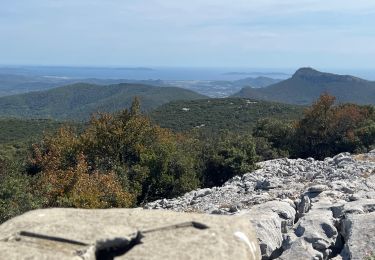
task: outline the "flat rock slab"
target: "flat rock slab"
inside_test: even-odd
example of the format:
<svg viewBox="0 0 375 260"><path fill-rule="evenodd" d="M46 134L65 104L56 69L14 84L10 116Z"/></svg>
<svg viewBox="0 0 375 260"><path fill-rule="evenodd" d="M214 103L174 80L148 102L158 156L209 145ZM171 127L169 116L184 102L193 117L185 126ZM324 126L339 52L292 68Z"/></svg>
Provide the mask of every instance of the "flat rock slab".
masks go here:
<svg viewBox="0 0 375 260"><path fill-rule="evenodd" d="M138 231L144 234L140 242L130 249L125 254L117 255L114 259L260 259L260 252L255 233L248 219L241 217L221 216L163 211L136 209L82 210L84 209L46 209L32 211L8 221L0 226L0 250L2 259L95 259L95 251L98 245L97 241L113 241L117 237L132 244ZM25 236L20 231L25 231L35 234L57 238L68 239L79 243L52 240L39 237ZM188 224L193 222L198 223L198 228ZM165 229L154 230L165 227Z"/></svg>
<svg viewBox="0 0 375 260"><path fill-rule="evenodd" d="M375 212L364 214L352 214L348 215L342 223L342 232L346 242L344 249L342 253L342 258L346 260L359 260L366 259L370 254L374 254L375 246Z"/></svg>

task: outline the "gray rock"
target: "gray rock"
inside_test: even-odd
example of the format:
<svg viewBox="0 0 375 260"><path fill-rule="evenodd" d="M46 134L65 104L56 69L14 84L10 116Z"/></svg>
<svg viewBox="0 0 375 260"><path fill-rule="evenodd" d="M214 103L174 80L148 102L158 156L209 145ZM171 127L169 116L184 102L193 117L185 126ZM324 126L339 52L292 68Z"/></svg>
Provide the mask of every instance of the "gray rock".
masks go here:
<svg viewBox="0 0 375 260"><path fill-rule="evenodd" d="M245 214L255 226L262 250L264 259L277 257L281 254L280 259L328 259L336 255L341 249L339 231L336 227L346 216L356 214L366 215L375 209L375 152L353 156L348 153L343 153L331 158L320 161L310 158L306 160L300 159L278 159L258 163L259 169L253 172L231 179L221 187L212 188L211 192L194 200L195 194L200 191L191 192L179 198L170 200L170 204L160 201L149 203L145 208L166 208L172 205L171 209L177 211L193 211L226 215L238 215ZM292 211L285 210L279 211L274 209L281 208L281 202L285 202Z"/></svg>
<svg viewBox="0 0 375 260"><path fill-rule="evenodd" d="M274 180L269 180L265 179L267 180L257 181L256 187L255 187L256 189L267 190L276 188L278 185L278 183L275 183Z"/></svg>
<svg viewBox="0 0 375 260"><path fill-rule="evenodd" d="M259 205L255 206L249 210L240 212L240 215L249 218L252 224L254 225L260 245L263 260L264 259L272 259L273 255L277 255L278 251L282 248L283 238L283 234L287 232L287 230L293 226L293 222L295 218L296 212L294 208L287 202L272 201Z"/></svg>
<svg viewBox="0 0 375 260"><path fill-rule="evenodd" d="M277 259L284 260L290 260L294 259L298 260L323 259L323 254L316 250L312 247L312 244L307 242L302 239L298 239L292 244L288 250L284 251L280 257Z"/></svg>
<svg viewBox="0 0 375 260"><path fill-rule="evenodd" d="M196 191L194 199L198 198L203 197L212 193L211 189L207 188L205 189L203 189Z"/></svg>
<svg viewBox="0 0 375 260"><path fill-rule="evenodd" d="M293 230L290 231L283 246L285 251L282 255L282 259L288 259L284 257L296 256L300 254L306 256L306 259L328 259L328 257L332 255L335 250L339 250L340 246L338 237L339 233L335 225L337 223L331 208L333 198L326 197L324 193L312 200L312 206L308 213L299 219Z"/></svg>
<svg viewBox="0 0 375 260"><path fill-rule="evenodd" d="M366 258L370 252L374 252L375 246L375 212L364 214L353 214L347 215L346 219L342 220L342 234L345 240L345 244L344 249L341 254L342 258L346 260L362 260Z"/></svg>
<svg viewBox="0 0 375 260"><path fill-rule="evenodd" d="M345 218L347 215L352 214L364 214L368 213L375 212L375 199L359 199L359 200L342 203L340 203L336 205L332 205L331 209L334 213L335 218Z"/></svg>
<svg viewBox="0 0 375 260"><path fill-rule="evenodd" d="M312 193L320 193L328 189L329 188L325 185L321 185L321 184L319 185L314 185L310 187L309 187L307 192Z"/></svg>
<svg viewBox="0 0 375 260"><path fill-rule="evenodd" d="M300 201L299 203L298 201L297 208L298 216L301 217L310 210L311 206L311 202L309 197L307 195L303 195Z"/></svg>
<svg viewBox="0 0 375 260"><path fill-rule="evenodd" d="M1 259L95 259L95 250L104 245L109 246L121 242L122 249L126 250L127 246L126 242L132 241L137 245L129 247L127 253L116 257L116 259L255 259L260 259L260 253L256 238L249 221L240 217L218 216L199 214L178 213L165 211L150 211L139 209L83 210L76 209L50 209L46 210L36 210L15 218L1 225L0 230L1 238L0 245ZM27 231L37 234L51 236L73 240L81 243L67 243L18 234L22 231ZM143 237L140 244L136 235L138 231L143 231ZM191 225L191 220L199 223L196 228ZM173 226L182 223L187 223L188 225ZM202 229L205 225L209 228ZM169 227L162 229L157 228Z"/></svg>

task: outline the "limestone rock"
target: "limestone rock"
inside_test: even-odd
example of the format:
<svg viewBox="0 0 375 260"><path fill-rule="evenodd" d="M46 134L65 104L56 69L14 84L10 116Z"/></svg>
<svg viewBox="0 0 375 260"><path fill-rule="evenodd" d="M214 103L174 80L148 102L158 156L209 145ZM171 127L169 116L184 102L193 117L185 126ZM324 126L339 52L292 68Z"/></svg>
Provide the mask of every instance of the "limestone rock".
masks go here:
<svg viewBox="0 0 375 260"><path fill-rule="evenodd" d="M151 211L140 209L80 210L82 209L49 209L33 211L15 218L1 225L0 230L1 237L0 244L1 259L94 259L96 245L112 245L130 243L134 244L125 255L118 255L117 259L260 259L260 253L255 234L250 223L247 219L239 217L219 216L200 214L178 213L166 211ZM36 234L73 240L80 243L71 243L27 236L19 234L22 230ZM136 238L139 230L142 234L141 243L137 242ZM191 225L192 221L196 223L196 227ZM121 246L119 251L126 250ZM181 223L186 223L176 227ZM158 230L163 227L168 228Z"/></svg>
<svg viewBox="0 0 375 260"><path fill-rule="evenodd" d="M336 226L337 220L334 216L333 210L331 208L334 203L339 203L333 198L327 196L327 191L326 191L311 199L311 209L298 220L293 229L291 229L285 239L283 247L284 249L281 259L292 259L298 255L302 255L306 257L305 259L329 259L329 257L336 255L341 251L342 244L339 235L339 231Z"/></svg>
<svg viewBox="0 0 375 260"><path fill-rule="evenodd" d="M374 253L375 247L375 212L364 214L352 214L348 215L346 219L342 223L342 233L345 240L345 244L343 252L341 253L343 260L360 260L364 259L370 252Z"/></svg>
<svg viewBox="0 0 375 260"><path fill-rule="evenodd" d="M255 206L251 210L239 212L241 216L245 216L250 219L251 223L254 225L260 245L262 255L262 259L272 259L279 253L277 252L281 250L283 241L283 234L287 232L287 227L292 227L293 223L296 213L295 209L287 202L272 201L267 203Z"/></svg>
<svg viewBox="0 0 375 260"><path fill-rule="evenodd" d="M345 153L320 161L309 158L305 160L301 159L278 159L258 163L259 169L241 177L237 176L230 180L221 187L212 188L210 193L207 189L190 192L181 197L169 200L167 205L161 201L156 201L145 205L148 209L166 208L178 211L194 211L227 215L245 215L255 227L264 259L272 259L280 255L280 259L340 259L340 253L343 247L340 227L347 216L355 214L367 215L375 210L375 150L369 153L360 155L352 155ZM280 202L284 202L294 211L284 210L279 211L274 210L281 207ZM195 194L206 194L194 200Z"/></svg>
<svg viewBox="0 0 375 260"><path fill-rule="evenodd" d="M283 253L278 259L283 260L289 260L293 259L298 260L323 259L323 254L315 250L314 249L311 244L306 242L302 239L298 239L291 245L290 249L284 252Z"/></svg>

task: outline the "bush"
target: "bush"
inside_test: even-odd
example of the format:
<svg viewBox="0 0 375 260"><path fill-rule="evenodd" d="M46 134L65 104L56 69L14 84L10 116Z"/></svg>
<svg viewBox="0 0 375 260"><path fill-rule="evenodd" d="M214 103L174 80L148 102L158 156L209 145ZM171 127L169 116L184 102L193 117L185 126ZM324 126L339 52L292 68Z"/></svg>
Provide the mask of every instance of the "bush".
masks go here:
<svg viewBox="0 0 375 260"><path fill-rule="evenodd" d="M351 104L334 105L335 101L334 97L324 94L309 108L305 112L304 117L300 120L292 124L270 119L259 121L253 132L257 142L257 153L264 159L269 159L280 156L287 156L303 158L312 157L319 159L335 155L342 152L365 152L374 147L375 141L375 111L373 106L362 106Z"/></svg>
<svg viewBox="0 0 375 260"><path fill-rule="evenodd" d="M337 154L341 152L352 152L367 151L375 142L374 111L373 107L364 106L360 106L352 104L346 104L334 106L335 98L324 93L314 105L306 111L303 119L299 121L296 127L296 134L295 138L297 146L294 152L295 155L301 157L312 157L320 159Z"/></svg>
<svg viewBox="0 0 375 260"><path fill-rule="evenodd" d="M203 183L205 187L220 186L223 184L229 179L237 175L242 175L255 169L256 168L255 163L258 158L255 151L255 144L253 138L249 135L241 135L227 132L220 135L220 136L213 139L204 144L202 152L203 168Z"/></svg>
<svg viewBox="0 0 375 260"><path fill-rule="evenodd" d="M39 145L35 145L32 156L29 162L28 172L39 177L39 189L45 200L45 206L66 206L92 208L134 206L152 199L176 196L195 188L199 187L199 176L195 170L195 160L182 149L185 139L180 136L152 124L149 119L139 113L139 104L136 99L130 110L126 110L114 115L102 114L92 117L85 131L78 135L68 128L62 128L56 136L46 136Z"/></svg>
<svg viewBox="0 0 375 260"><path fill-rule="evenodd" d="M19 173L19 166L3 160L0 160L0 223L1 223L13 217L21 214L29 210L36 208L40 206L39 202L32 194L32 179L24 174Z"/></svg>
<svg viewBox="0 0 375 260"><path fill-rule="evenodd" d="M275 159L280 158L284 158L289 157L289 151L284 149L288 149L286 148L281 149L277 147L266 138L262 137L255 137L254 139L256 148L256 152L259 161L263 161Z"/></svg>
<svg viewBox="0 0 375 260"><path fill-rule="evenodd" d="M292 123L282 121L275 119L264 119L258 121L253 131L254 136L256 141L256 151L261 160L268 160L283 157L289 157L290 153L293 148L292 146L294 143L293 139L295 134L295 129Z"/></svg>

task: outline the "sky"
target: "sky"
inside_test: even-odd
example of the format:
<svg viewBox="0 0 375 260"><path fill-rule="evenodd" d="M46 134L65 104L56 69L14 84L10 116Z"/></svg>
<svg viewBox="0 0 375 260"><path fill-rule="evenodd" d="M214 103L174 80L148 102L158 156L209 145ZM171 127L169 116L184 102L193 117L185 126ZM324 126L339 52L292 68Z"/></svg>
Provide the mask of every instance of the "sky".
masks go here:
<svg viewBox="0 0 375 260"><path fill-rule="evenodd" d="M0 63L4 65L45 65L153 67L157 66L178 67L216 67L287 68L307 66L323 68L342 68L375 69L375 0L191 0L187 1L163 0L0 0Z"/></svg>

